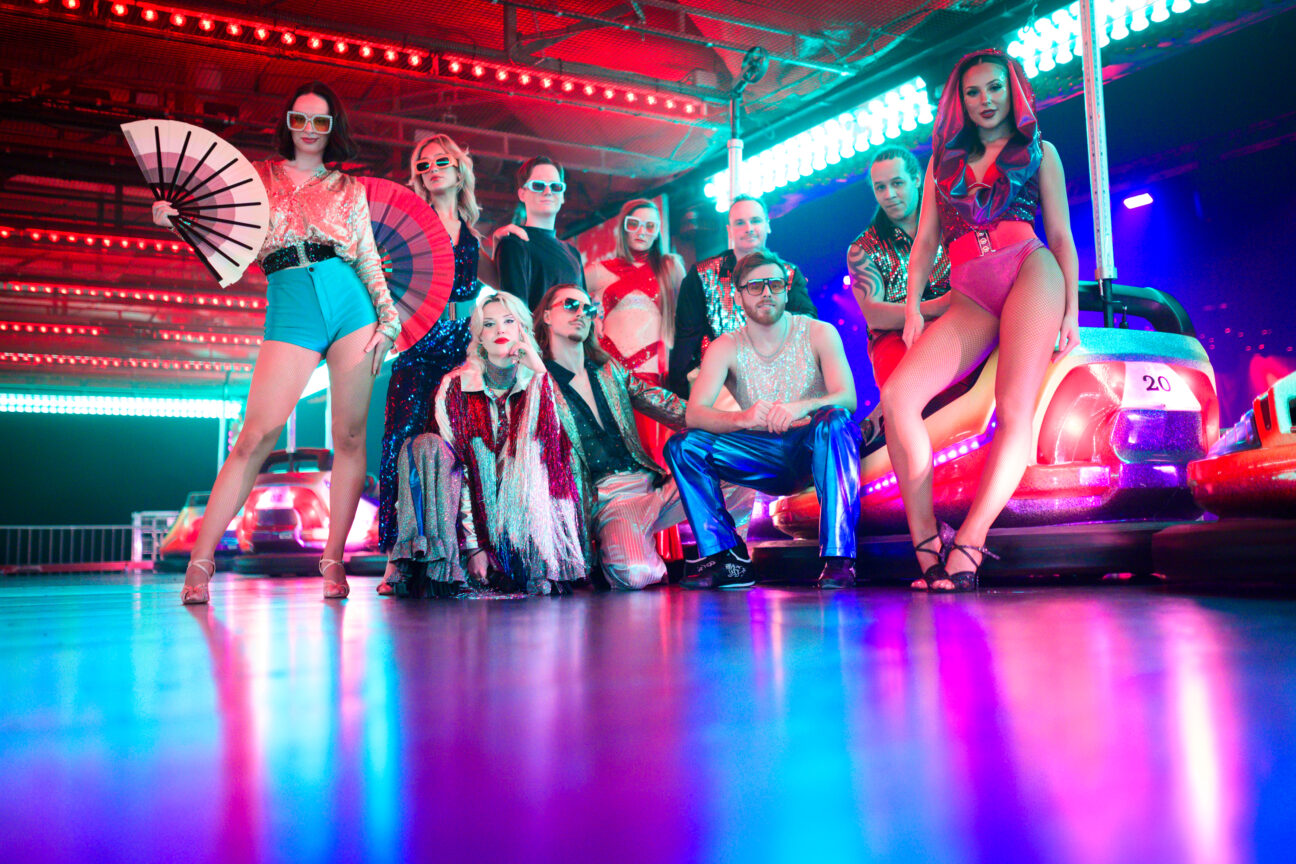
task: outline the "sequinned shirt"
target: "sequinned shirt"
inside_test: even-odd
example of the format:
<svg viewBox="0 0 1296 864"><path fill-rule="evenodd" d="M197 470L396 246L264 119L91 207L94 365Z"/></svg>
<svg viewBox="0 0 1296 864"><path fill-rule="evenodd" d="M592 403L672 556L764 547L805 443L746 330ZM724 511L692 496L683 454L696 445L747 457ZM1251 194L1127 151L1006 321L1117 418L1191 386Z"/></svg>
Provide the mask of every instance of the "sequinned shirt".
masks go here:
<svg viewBox="0 0 1296 864"><path fill-rule="evenodd" d="M641 470L627 449L618 426L597 380L599 366L587 358L584 364L595 402L597 417L581 394L571 385L576 375L563 366L551 360L546 360L545 364L572 412L581 448L584 452L592 479L596 483L607 475Z"/></svg>
<svg viewBox="0 0 1296 864"><path fill-rule="evenodd" d="M880 231L876 225L871 226L854 240L852 245L864 255L880 275L883 283L885 303L903 303L907 298L907 267L913 244L913 238L892 222ZM935 261L929 280L921 299L925 301L942 296L950 290L949 279L950 264L943 245L938 245Z"/></svg>
<svg viewBox="0 0 1296 864"><path fill-rule="evenodd" d="M379 331L394 341L400 332L398 313L389 291L374 236L367 199L363 186L350 175L321 166L308 180L298 184L289 176L282 161L263 161L254 164L267 190L270 207L269 227L258 260L277 250L306 243L332 245L340 258L352 265L368 292L376 312Z"/></svg>

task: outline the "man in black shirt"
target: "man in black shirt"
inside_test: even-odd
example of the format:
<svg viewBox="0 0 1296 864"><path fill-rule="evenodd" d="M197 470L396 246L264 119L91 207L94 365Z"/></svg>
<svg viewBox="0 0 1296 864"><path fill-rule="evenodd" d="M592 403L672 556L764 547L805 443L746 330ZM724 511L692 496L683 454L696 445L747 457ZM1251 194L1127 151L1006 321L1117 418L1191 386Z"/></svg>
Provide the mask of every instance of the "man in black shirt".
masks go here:
<svg viewBox="0 0 1296 864"><path fill-rule="evenodd" d="M704 343L741 328L746 322L745 313L729 278L738 260L765 246L770 230L766 209L761 199L748 195L739 195L731 204L728 217L728 230L732 248L717 256L697 262L684 279L677 299L674 343L669 356L668 387L685 398L689 392L688 375L700 365ZM786 312L817 318L817 311L809 297L805 276L794 266L790 266Z"/></svg>
<svg viewBox="0 0 1296 864"><path fill-rule="evenodd" d="M559 419L572 444L573 468L582 497L587 530L598 547L598 558L611 586L632 591L663 580L667 568L655 546L652 535L685 519L677 487L663 467L653 460L641 443L634 419L635 410L678 431L684 427L684 403L665 388L651 386L609 357L598 345L591 328L597 309L582 289L574 285L556 285L544 294L535 315L535 334L549 372L557 386ZM724 487L727 509L744 532L755 495L738 486Z"/></svg>
<svg viewBox="0 0 1296 864"><path fill-rule="evenodd" d="M522 298L534 312L541 296L553 285L571 283L584 287L584 273L580 253L573 245L558 240L554 229L556 218L564 200L565 184L563 169L549 158L543 156L530 159L519 168L516 177L519 199L525 207L527 220L523 228L527 235L527 241L509 234L498 243L496 258L500 280L499 288Z"/></svg>

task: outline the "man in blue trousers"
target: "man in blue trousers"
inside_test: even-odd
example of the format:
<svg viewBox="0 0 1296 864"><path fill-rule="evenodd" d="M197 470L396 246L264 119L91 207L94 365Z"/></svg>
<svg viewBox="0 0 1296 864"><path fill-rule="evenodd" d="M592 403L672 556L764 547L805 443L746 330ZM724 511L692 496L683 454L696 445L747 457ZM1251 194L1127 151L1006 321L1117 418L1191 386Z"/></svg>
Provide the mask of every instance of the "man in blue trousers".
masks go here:
<svg viewBox="0 0 1296 864"><path fill-rule="evenodd" d="M707 349L686 408L687 432L677 434L666 443L666 458L675 477L689 521L697 540L699 559L691 562L683 584L690 588L743 588L755 583L748 553L725 507L720 485L723 481L775 495L794 493L813 481L821 505L820 546L823 568L817 584L822 588L851 587L854 583L855 533L859 510L859 428L850 421L856 406L856 390L839 335L833 325L786 311L789 267L773 253L760 248L736 263L731 279L739 291L747 323L738 331L718 337ZM714 407L721 388L728 386L742 410L726 411Z"/></svg>

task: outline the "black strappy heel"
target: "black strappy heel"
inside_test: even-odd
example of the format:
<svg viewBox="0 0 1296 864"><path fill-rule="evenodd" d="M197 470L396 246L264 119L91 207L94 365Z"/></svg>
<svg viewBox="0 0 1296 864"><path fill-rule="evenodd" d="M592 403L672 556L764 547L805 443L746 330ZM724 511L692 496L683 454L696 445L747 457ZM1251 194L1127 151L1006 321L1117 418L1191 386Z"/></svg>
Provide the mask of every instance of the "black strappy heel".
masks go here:
<svg viewBox="0 0 1296 864"><path fill-rule="evenodd" d="M934 588L930 590L953 592L966 592L979 590L979 570L986 556L1000 561L999 556L986 547L950 542L947 548L947 558L954 551L961 552L967 560L974 565L974 569L947 573L945 578L952 584L951 588ZM971 557L970 552L978 552L982 554L982 561L974 561Z"/></svg>
<svg viewBox="0 0 1296 864"><path fill-rule="evenodd" d="M924 570L922 576L912 582L910 586L913 590L929 590L933 582L948 578L945 568L948 538L952 539L953 530L943 522L938 524L938 533L913 546L915 551L935 555L938 559L936 563ZM938 551L926 547L935 540L940 540L942 544L942 549Z"/></svg>

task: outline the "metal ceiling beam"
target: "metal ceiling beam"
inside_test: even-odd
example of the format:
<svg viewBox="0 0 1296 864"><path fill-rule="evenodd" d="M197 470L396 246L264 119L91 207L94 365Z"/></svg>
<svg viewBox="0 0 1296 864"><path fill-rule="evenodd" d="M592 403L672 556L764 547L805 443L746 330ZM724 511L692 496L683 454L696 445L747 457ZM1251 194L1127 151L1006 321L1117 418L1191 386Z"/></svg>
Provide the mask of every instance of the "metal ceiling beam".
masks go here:
<svg viewBox="0 0 1296 864"><path fill-rule="evenodd" d="M743 54L750 49L752 45L741 45L723 40L687 34L629 22L592 13L569 10L521 0L489 0L493 5L509 5L548 15L582 21L596 22L613 28L711 49L721 49ZM769 58L773 61L836 74L845 78L855 74L851 68L837 64L822 63L770 52Z"/></svg>
<svg viewBox="0 0 1296 864"><path fill-rule="evenodd" d="M317 17L276 13L259 15L256 10L242 5L216 0L187 0L182 5L186 13L246 21L255 19L273 27L286 27L308 31L329 32L401 46L434 54L452 54L470 57L484 62L511 63L505 52L480 46L414 36L407 32L397 32L357 26L352 22L336 22ZM554 73L691 97L717 104L725 104L728 95L713 88L703 88L588 64L553 61L543 63L536 68L545 68ZM111 31L129 29L118 22L86 18L82 15L65 14L59 9L11 0L0 0L0 12L8 12L26 17ZM131 26L129 32L175 41L212 46L213 50L226 50L263 56L283 56L272 48L263 48L250 44L215 42L180 32L165 32ZM418 76L401 72L400 78L423 77L433 80L445 80L433 73ZM311 63L312 57L293 54L294 59ZM383 67L376 67L371 72L384 73ZM318 59L325 65L331 65L322 56ZM356 70L355 66L345 65L346 70Z"/></svg>
<svg viewBox="0 0 1296 864"><path fill-rule="evenodd" d="M801 31L791 30L731 15L705 10L669 0L634 0L644 6L680 13L691 17L704 19L783 36L805 39L811 36L815 39L836 44L849 44L850 40L831 37L821 29L812 31L808 28Z"/></svg>

